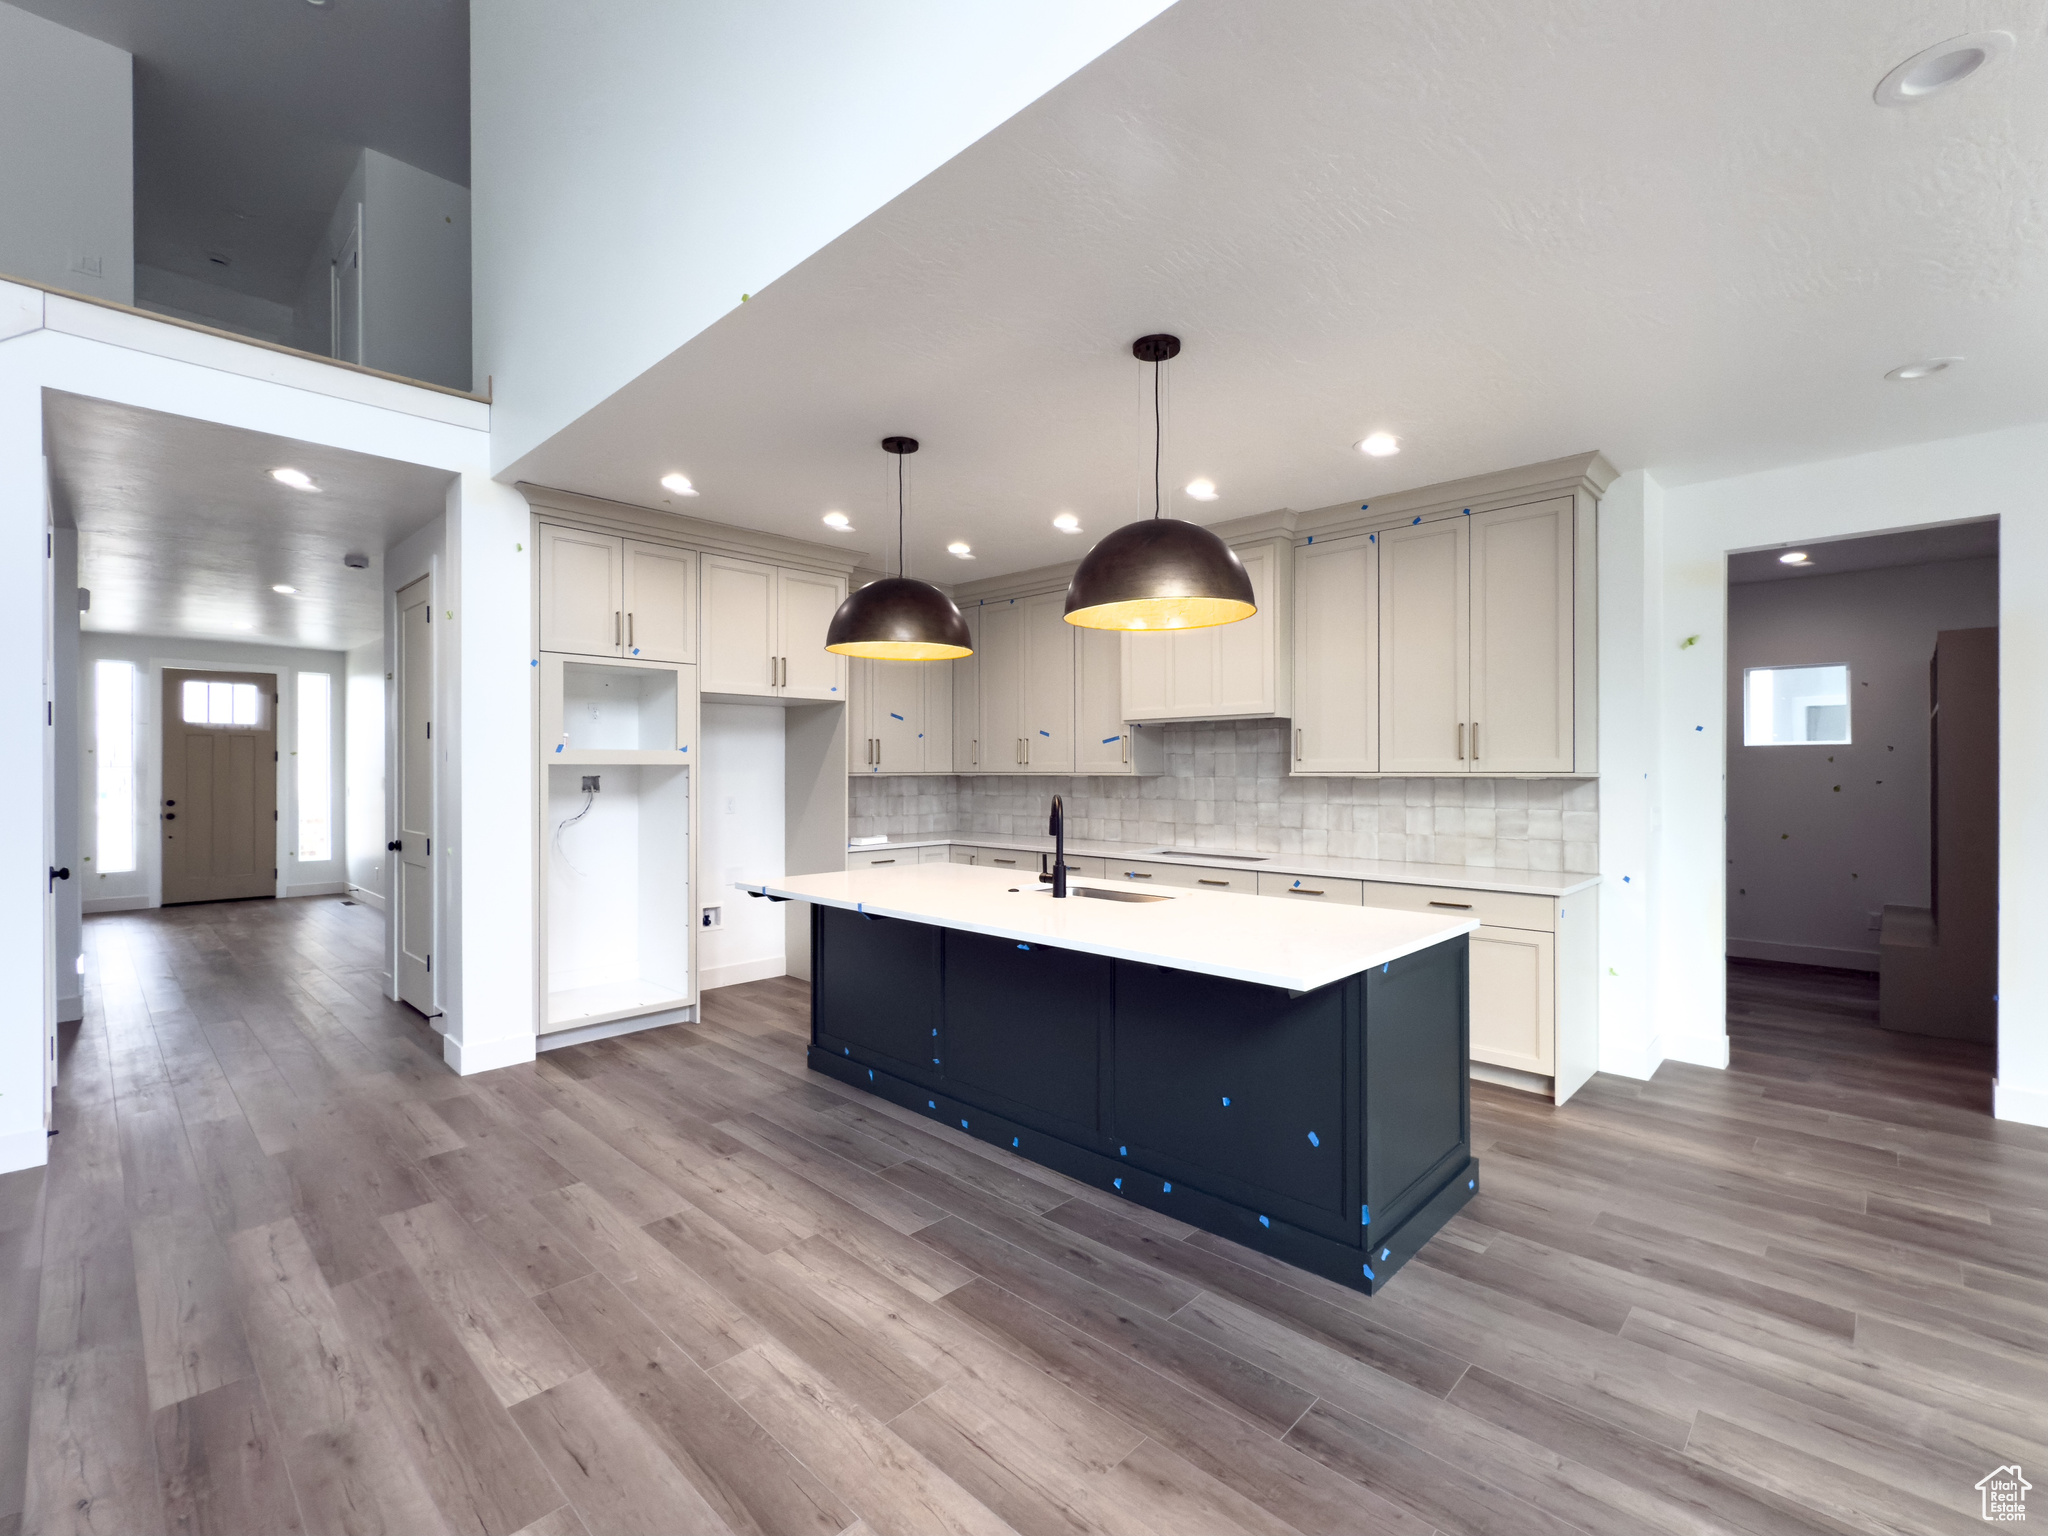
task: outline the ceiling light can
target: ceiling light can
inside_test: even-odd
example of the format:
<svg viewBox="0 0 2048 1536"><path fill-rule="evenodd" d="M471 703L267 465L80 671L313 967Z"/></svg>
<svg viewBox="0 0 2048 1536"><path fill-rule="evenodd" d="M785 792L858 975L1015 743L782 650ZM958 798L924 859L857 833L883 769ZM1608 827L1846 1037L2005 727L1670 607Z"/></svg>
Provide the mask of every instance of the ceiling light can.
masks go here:
<svg viewBox="0 0 2048 1536"><path fill-rule="evenodd" d="M1053 520L1053 526L1059 531L1070 534L1081 532L1081 525L1077 516L1069 512L1064 512L1055 516Z"/></svg>
<svg viewBox="0 0 2048 1536"><path fill-rule="evenodd" d="M685 496L695 496L700 494L687 477L679 473L671 473L661 477L660 485L673 494Z"/></svg>
<svg viewBox="0 0 2048 1536"><path fill-rule="evenodd" d="M294 595L297 591L296 587L288 584L273 584L271 590L275 593L286 595Z"/></svg>
<svg viewBox="0 0 2048 1536"><path fill-rule="evenodd" d="M1959 357L1934 357L1916 360L1889 370L1884 376L1887 381L1910 381L1931 377L1946 371L1963 360Z"/></svg>
<svg viewBox="0 0 2048 1536"><path fill-rule="evenodd" d="M1804 551L1792 551L1780 555L1779 559L1782 564L1797 565L1809 563L1810 556Z"/></svg>
<svg viewBox="0 0 2048 1536"><path fill-rule="evenodd" d="M1215 501L1220 494L1213 482L1205 478L1196 478L1185 487L1185 493L1193 499L1200 501Z"/></svg>
<svg viewBox="0 0 2048 1536"><path fill-rule="evenodd" d="M1358 451L1369 456L1378 457L1392 456L1400 451L1400 440L1389 433L1380 431L1369 434L1355 445Z"/></svg>
<svg viewBox="0 0 2048 1536"><path fill-rule="evenodd" d="M1975 76L2004 56L2013 47L2014 39L2010 32L1994 30L1955 37L1924 49L1899 64L1880 81L1872 96L1880 106L1901 107L1915 104Z"/></svg>
<svg viewBox="0 0 2048 1536"><path fill-rule="evenodd" d="M292 467L281 467L273 469L270 473L272 479L280 483L296 489L314 491L318 489L310 477L302 471Z"/></svg>

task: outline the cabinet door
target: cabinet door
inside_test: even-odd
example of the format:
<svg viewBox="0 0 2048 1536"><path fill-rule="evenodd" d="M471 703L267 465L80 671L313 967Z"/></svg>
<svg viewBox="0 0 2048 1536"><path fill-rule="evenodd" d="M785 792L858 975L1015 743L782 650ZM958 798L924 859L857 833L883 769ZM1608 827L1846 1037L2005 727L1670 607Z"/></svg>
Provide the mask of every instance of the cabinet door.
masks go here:
<svg viewBox="0 0 2048 1536"><path fill-rule="evenodd" d="M622 648L621 539L543 523L540 534L541 585L540 614L541 649L589 655L619 655Z"/></svg>
<svg viewBox="0 0 2048 1536"><path fill-rule="evenodd" d="M1209 667L1210 690L1203 712L1219 717L1271 714L1276 709L1277 574L1274 568L1275 552L1270 546L1254 546L1237 551L1251 581L1258 610L1251 618L1201 631L1198 635L1210 637L1214 657ZM1182 635L1177 640L1194 640L1197 635Z"/></svg>
<svg viewBox="0 0 2048 1536"><path fill-rule="evenodd" d="M1471 661L1470 756L1473 772L1569 772L1573 770L1574 634L1573 582L1574 502L1567 497L1538 504L1476 514L1470 520Z"/></svg>
<svg viewBox="0 0 2048 1536"><path fill-rule="evenodd" d="M846 578L790 569L776 570L778 631L775 654L781 658L782 697L828 701L843 700L847 695L846 659L824 649L832 617L847 595Z"/></svg>
<svg viewBox="0 0 2048 1536"><path fill-rule="evenodd" d="M1122 716L1121 679L1122 649L1118 632L1084 629L1075 630L1077 688L1075 772L1096 775L1124 775L1130 772L1130 731Z"/></svg>
<svg viewBox="0 0 2048 1536"><path fill-rule="evenodd" d="M1074 627L1064 620L1065 592L1054 592L1020 600L1018 607L1025 617L1024 729L1026 766L1034 772L1071 773L1075 770L1075 732Z"/></svg>
<svg viewBox="0 0 2048 1536"><path fill-rule="evenodd" d="M925 718L923 698L926 663L898 661L872 661L867 668L868 730L876 743L874 770L883 773L904 774L922 772L921 736Z"/></svg>
<svg viewBox="0 0 2048 1536"><path fill-rule="evenodd" d="M870 669L874 664L865 658L849 658L848 708L846 714L847 761L849 774L873 774L876 770L874 765Z"/></svg>
<svg viewBox="0 0 2048 1536"><path fill-rule="evenodd" d="M707 693L775 697L776 569L765 564L706 554L702 560L701 689Z"/></svg>
<svg viewBox="0 0 2048 1536"><path fill-rule="evenodd" d="M1171 716L1172 679L1176 636L1160 632L1121 634L1122 705L1124 720L1161 720Z"/></svg>
<svg viewBox="0 0 2048 1536"><path fill-rule="evenodd" d="M922 723L919 728L919 771L928 774L948 774L952 772L954 671L967 662L959 660L938 660L918 664L922 682Z"/></svg>
<svg viewBox="0 0 2048 1536"><path fill-rule="evenodd" d="M1541 932L1483 926L1469 936L1470 1048L1473 1059L1544 1076L1555 1072L1555 1026L1554 935Z"/></svg>
<svg viewBox="0 0 2048 1536"><path fill-rule="evenodd" d="M1001 773L1024 772L1023 713L1025 649L1025 612L1016 601L1007 600L981 608L979 688L980 696L980 755L982 771Z"/></svg>
<svg viewBox="0 0 2048 1536"><path fill-rule="evenodd" d="M1100 1053L1112 989L1113 960L1038 944L1026 945L950 929L945 934L944 1012L941 1053L946 1082L977 1091L981 1099L1022 1124L1086 1143L1099 1132Z"/></svg>
<svg viewBox="0 0 2048 1536"><path fill-rule="evenodd" d="M963 611L976 654L952 663L953 703L953 740L951 772L962 773L983 771L984 761L981 750L980 669L981 607L975 606Z"/></svg>
<svg viewBox="0 0 2048 1536"><path fill-rule="evenodd" d="M623 604L626 616L625 654L649 660L680 663L694 663L697 632L696 596L697 592L696 556L690 551L629 540L623 542Z"/></svg>
<svg viewBox="0 0 2048 1536"><path fill-rule="evenodd" d="M1380 772L1456 775L1470 770L1464 742L1469 700L1468 518L1461 518L1382 531L1377 536L1379 568L1379 678Z"/></svg>
<svg viewBox="0 0 2048 1536"><path fill-rule="evenodd" d="M1296 772L1370 772L1378 768L1378 620L1377 543L1366 536L1302 546L1295 551L1295 693L1293 765Z"/></svg>

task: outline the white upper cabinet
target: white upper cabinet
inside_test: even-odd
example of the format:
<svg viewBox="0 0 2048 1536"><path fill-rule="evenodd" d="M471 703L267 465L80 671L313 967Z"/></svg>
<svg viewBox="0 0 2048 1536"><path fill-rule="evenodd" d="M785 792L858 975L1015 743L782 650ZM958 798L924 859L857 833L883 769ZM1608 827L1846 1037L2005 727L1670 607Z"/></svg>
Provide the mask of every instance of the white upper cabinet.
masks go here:
<svg viewBox="0 0 2048 1536"><path fill-rule="evenodd" d="M982 772L1015 773L1026 771L1024 732L1026 644L1026 613L1017 601L1006 600L979 608L979 759Z"/></svg>
<svg viewBox="0 0 2048 1536"><path fill-rule="evenodd" d="M704 694L830 701L847 698L846 659L823 649L831 618L846 594L845 578L708 553L702 557L702 617L700 647Z"/></svg>
<svg viewBox="0 0 2048 1536"><path fill-rule="evenodd" d="M952 687L952 722L953 742L951 770L960 774L981 770L980 664L979 659L982 608L970 605L962 610L975 655L950 664Z"/></svg>
<svg viewBox="0 0 2048 1536"><path fill-rule="evenodd" d="M696 661L697 623L697 582L696 555L691 551L628 539L623 541L623 606L625 614L624 655L676 664Z"/></svg>
<svg viewBox="0 0 2048 1536"><path fill-rule="evenodd" d="M1122 708L1126 720L1158 721L1286 716L1292 707L1288 601L1292 570L1290 544L1285 540L1265 540L1233 546L1250 577L1259 611L1251 618L1230 624L1176 632L1128 633L1122 637Z"/></svg>
<svg viewBox="0 0 2048 1536"><path fill-rule="evenodd" d="M1061 591L1018 600L1017 607L1023 615L1025 649L1023 727L1026 768L1037 773L1071 773L1075 771L1075 628L1064 619L1065 592Z"/></svg>
<svg viewBox="0 0 2048 1536"><path fill-rule="evenodd" d="M620 656L623 646L622 539L572 528L540 525L540 645L543 650L591 655Z"/></svg>
<svg viewBox="0 0 2048 1536"><path fill-rule="evenodd" d="M1292 767L1298 773L1371 773L1379 768L1378 670L1378 544L1370 534L1302 545L1295 550L1295 701Z"/></svg>
<svg viewBox="0 0 2048 1536"><path fill-rule="evenodd" d="M953 670L960 664L950 661L907 662L854 659L850 664L849 772L872 775L901 774L944 774L953 771Z"/></svg>
<svg viewBox="0 0 2048 1536"><path fill-rule="evenodd" d="M1075 653L1076 737L1075 772L1099 776L1156 775L1163 771L1164 730L1125 723L1121 691L1121 637L1118 632L1068 626L1073 629Z"/></svg>
<svg viewBox="0 0 2048 1536"><path fill-rule="evenodd" d="M1571 772L1574 765L1574 505L1567 496L1529 506L1476 514L1469 519L1471 611L1470 770L1475 773Z"/></svg>
<svg viewBox="0 0 2048 1536"><path fill-rule="evenodd" d="M1470 771L1466 738L1470 714L1469 518L1460 518L1383 530L1376 535L1379 570L1379 771L1391 774L1449 775Z"/></svg>

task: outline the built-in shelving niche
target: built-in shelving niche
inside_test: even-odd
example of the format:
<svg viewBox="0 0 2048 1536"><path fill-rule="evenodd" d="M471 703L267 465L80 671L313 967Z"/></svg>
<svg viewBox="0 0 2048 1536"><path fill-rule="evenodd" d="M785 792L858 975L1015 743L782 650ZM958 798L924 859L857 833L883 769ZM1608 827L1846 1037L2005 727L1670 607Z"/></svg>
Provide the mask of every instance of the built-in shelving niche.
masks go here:
<svg viewBox="0 0 2048 1536"><path fill-rule="evenodd" d="M617 660L595 660L544 653L541 657L541 737L543 758L551 762L606 763L656 763L688 759L697 716L696 669L693 665Z"/></svg>

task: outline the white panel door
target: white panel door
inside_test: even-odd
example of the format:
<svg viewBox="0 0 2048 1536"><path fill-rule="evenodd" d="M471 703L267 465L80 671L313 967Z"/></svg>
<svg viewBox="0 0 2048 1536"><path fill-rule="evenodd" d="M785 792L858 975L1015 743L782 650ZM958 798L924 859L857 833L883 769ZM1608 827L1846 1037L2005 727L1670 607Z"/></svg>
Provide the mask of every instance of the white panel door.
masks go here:
<svg viewBox="0 0 2048 1536"><path fill-rule="evenodd" d="M981 608L979 667L980 719L980 756L982 771L1001 773L1024 772L1024 725L1025 612L1016 601L1007 600Z"/></svg>
<svg viewBox="0 0 2048 1536"><path fill-rule="evenodd" d="M1469 695L1468 518L1461 518L1381 531L1377 536L1379 571L1380 772L1451 775L1470 771L1465 742Z"/></svg>
<svg viewBox="0 0 2048 1536"><path fill-rule="evenodd" d="M696 556L691 551L628 540L623 543L623 604L625 612L625 653L642 659L676 663L694 663L697 634L697 587Z"/></svg>
<svg viewBox="0 0 2048 1536"><path fill-rule="evenodd" d="M778 643L775 649L780 659L780 694L787 698L826 701L845 700L849 688L845 657L824 650L831 620L847 594L846 578L805 571L777 568Z"/></svg>
<svg viewBox="0 0 2048 1536"><path fill-rule="evenodd" d="M1276 671L1274 653L1276 634L1274 551L1267 545L1237 551L1251 581L1258 611L1250 618L1200 632L1212 638L1213 660L1210 669L1210 690L1205 711L1216 716L1271 714L1275 707Z"/></svg>
<svg viewBox="0 0 2048 1536"><path fill-rule="evenodd" d="M434 686L430 579L422 577L398 593L397 710L399 737L396 759L397 852L394 925L398 941L396 989L399 999L428 1015L436 1013L432 973L435 926L435 885L432 841L435 830L435 759L431 715Z"/></svg>
<svg viewBox="0 0 2048 1536"><path fill-rule="evenodd" d="M1083 774L1122 775L1130 772L1129 728L1123 720L1121 692L1121 649L1119 632L1074 628L1077 686L1075 771Z"/></svg>
<svg viewBox="0 0 2048 1536"><path fill-rule="evenodd" d="M616 537L542 524L540 532L540 645L543 650L591 655L620 655L623 638L622 575L622 541Z"/></svg>
<svg viewBox="0 0 2048 1536"><path fill-rule="evenodd" d="M869 732L876 744L874 769L882 773L904 774L922 772L922 737L925 727L925 674L930 663L899 661L874 661L868 666Z"/></svg>
<svg viewBox="0 0 2048 1536"><path fill-rule="evenodd" d="M706 693L776 697L776 568L765 564L709 554L702 557L701 690Z"/></svg>
<svg viewBox="0 0 2048 1536"><path fill-rule="evenodd" d="M1300 772L1372 772L1379 766L1377 545L1368 535L1300 546L1295 552L1295 690L1293 768Z"/></svg>
<svg viewBox="0 0 2048 1536"><path fill-rule="evenodd" d="M982 607L976 606L963 611L976 654L950 664L953 694L951 771L958 773L979 772L984 766L981 737L980 685L981 661L979 657Z"/></svg>
<svg viewBox="0 0 2048 1536"><path fill-rule="evenodd" d="M1470 1049L1474 1060L1548 1076L1555 1072L1554 936L1548 932L1482 926L1469 937Z"/></svg>
<svg viewBox="0 0 2048 1536"><path fill-rule="evenodd" d="M1036 773L1071 773L1075 771L1075 718L1074 637L1078 630L1064 620L1065 592L1061 591L1022 599L1017 606L1024 616L1025 631L1024 728L1026 766Z"/></svg>
<svg viewBox="0 0 2048 1536"><path fill-rule="evenodd" d="M1566 497L1534 505L1474 514L1470 519L1471 662L1470 755L1473 772L1571 772L1574 767L1574 624L1573 589L1574 501Z"/></svg>

